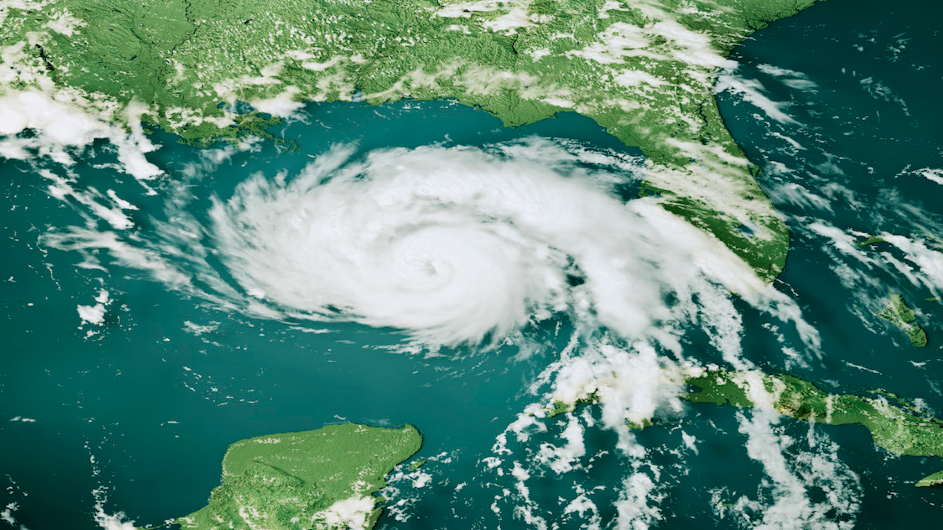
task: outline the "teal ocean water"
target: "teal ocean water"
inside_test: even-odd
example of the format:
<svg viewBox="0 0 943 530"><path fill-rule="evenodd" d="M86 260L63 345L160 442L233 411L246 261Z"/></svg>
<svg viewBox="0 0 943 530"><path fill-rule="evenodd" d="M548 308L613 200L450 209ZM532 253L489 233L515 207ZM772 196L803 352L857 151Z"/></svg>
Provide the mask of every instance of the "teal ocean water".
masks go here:
<svg viewBox="0 0 943 530"><path fill-rule="evenodd" d="M117 152L102 140L84 149L69 169L43 158L0 161L4 202L0 251L0 338L0 469L6 488L2 526L48 529L120 528L121 520L151 525L198 510L219 481L222 456L230 442L261 434L305 430L348 421L380 425L414 424L424 435L420 471L394 470L378 528L801 528L925 528L938 518L943 490L914 489L914 481L943 469L940 458L896 457L873 445L863 426L820 427L712 405L675 407L647 390L645 380L669 363L739 365L798 375L840 393L883 388L943 416L943 305L927 299L943 296L943 45L938 8L925 3L830 0L758 33L733 54L739 68L722 76L717 99L728 126L749 157L763 169L759 181L787 221L793 237L787 266L768 303L740 299L698 275L678 289L668 268L678 250L647 227L654 215L641 205L628 217L604 217L612 202L634 208L645 159L587 119L571 114L513 130L481 111L448 102L404 102L378 107L350 104L310 104L276 133L299 146L293 152L273 142L201 151L157 132L149 159L168 174L146 186L118 170ZM543 421L523 414L587 376L616 378L617 404L655 410L655 426L635 432L611 427L610 409L593 405ZM904 334L876 316L891 292L903 294L930 338L927 348L914 349ZM538 225L559 197L567 197L603 219L542 232ZM416 293L382 277L387 269L414 275L417 259L436 279L447 268L453 283ZM608 292L615 308L668 308L642 324L607 321ZM596 263L614 259L630 263L632 285L609 287ZM494 303L521 288L523 300L552 299L525 309ZM416 335L477 339L432 349ZM378 253L342 243L377 231ZM457 249L480 244L493 266L480 273L477 254ZM396 207L381 214L357 209L365 198ZM318 230L298 230L292 219L317 218ZM338 261L321 259L326 242L336 242ZM889 242L867 247L855 244L873 233ZM548 217L568 222L571 211L553 206ZM312 291L331 295L307 306ZM423 198L418 212L402 197ZM544 274L555 289L540 291ZM580 304L592 292L593 309Z"/></svg>

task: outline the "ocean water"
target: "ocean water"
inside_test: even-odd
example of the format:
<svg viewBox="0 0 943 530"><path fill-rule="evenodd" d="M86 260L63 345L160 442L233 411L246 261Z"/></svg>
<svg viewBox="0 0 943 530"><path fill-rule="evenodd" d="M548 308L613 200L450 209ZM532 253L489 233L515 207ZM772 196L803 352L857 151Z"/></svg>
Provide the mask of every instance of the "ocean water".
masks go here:
<svg viewBox="0 0 943 530"><path fill-rule="evenodd" d="M160 148L147 157L169 175L146 186L117 170L117 155L105 141L88 146L69 169L43 158L0 161L5 202L1 256L0 468L6 479L6 525L30 528L116 528L121 520L153 525L204 507L227 445L241 438L350 421L381 425L414 424L424 436L420 471L394 470L379 528L756 528L906 528L933 523L943 491L913 488L914 481L943 469L943 460L893 456L874 446L863 426L821 427L712 405L678 405L645 382L662 368L686 362L756 367L772 373L787 371L844 393L880 388L907 397L937 416L943 414L941 304L925 300L943 292L943 113L936 96L943 92L943 38L930 8L920 2L828 1L760 32L733 54L740 67L722 76L718 97L723 117L749 157L764 169L759 181L788 221L793 238L786 269L767 300L738 299L699 273L667 268L683 250L664 242L655 215L634 197L644 168L641 153L623 146L590 120L571 114L513 130L479 110L447 102L403 102L391 105L309 104L277 133L299 145L294 152L272 142L202 151L155 132ZM615 402L540 421L525 414L588 376L618 380ZM875 316L893 291L904 295L931 339L928 347L914 350L901 332ZM633 433L613 426L612 415L621 407L655 408L655 426ZM633 284L609 284L599 261L627 261ZM388 270L415 277L419 295L376 273ZM601 216L590 223L558 203L561 196ZM473 338L435 349L415 336ZM302 209L325 228L307 231L292 224ZM366 198L393 206L377 215L357 208ZM378 247L343 246L378 229ZM663 311L655 317L619 320L608 313ZM859 248L866 234L886 234L891 243ZM453 279L443 290L433 284L446 268ZM557 219L566 229L540 230L540 223ZM336 294L307 307L313 291ZM403 197L428 199L418 212ZM622 203L631 214L603 215ZM493 324L507 326L506 335L487 332ZM498 265L477 269L480 256ZM501 298L520 287L520 299Z"/></svg>

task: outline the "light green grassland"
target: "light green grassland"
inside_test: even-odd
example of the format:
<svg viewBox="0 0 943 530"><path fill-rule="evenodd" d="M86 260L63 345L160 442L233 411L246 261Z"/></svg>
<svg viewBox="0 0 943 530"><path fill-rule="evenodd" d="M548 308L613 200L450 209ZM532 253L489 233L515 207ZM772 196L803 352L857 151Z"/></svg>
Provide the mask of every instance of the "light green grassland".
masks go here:
<svg viewBox="0 0 943 530"><path fill-rule="evenodd" d="M126 114L115 111L134 101L146 106L142 119L200 145L251 134L264 136L276 119L259 112L233 113L235 102L249 102L259 110L284 114L295 101L363 100L374 105L407 97L418 99L450 98L492 113L510 127L530 123L572 110L591 118L627 145L639 147L650 159L645 192L660 195L663 206L719 238L769 282L783 269L789 233L754 179L757 171L733 140L720 117L713 93L714 78L732 49L754 31L812 5L815 0L664 0L608 2L601 0L526 0L457 2L448 0L249 0L235 3L216 0L0 0L0 37L4 50L0 90L66 90L59 95L120 122Z"/></svg>

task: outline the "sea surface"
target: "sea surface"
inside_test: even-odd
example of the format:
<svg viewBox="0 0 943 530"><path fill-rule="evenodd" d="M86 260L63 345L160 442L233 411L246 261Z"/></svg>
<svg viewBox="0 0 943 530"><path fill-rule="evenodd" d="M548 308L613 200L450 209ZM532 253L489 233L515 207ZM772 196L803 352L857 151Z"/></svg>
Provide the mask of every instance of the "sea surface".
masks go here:
<svg viewBox="0 0 943 530"><path fill-rule="evenodd" d="M336 318L320 321L248 302L255 296L239 277L261 273L213 246L214 213L235 196L245 203L233 226L279 216L276 198L292 191L287 183L340 145L354 162L378 151L432 149L428 166L449 162L456 146L468 146L482 161L507 161L538 138L575 157L566 171L605 181L609 196L632 203L645 165L640 151L625 147L590 120L571 113L513 130L481 111L446 101L405 101L389 105L311 104L274 132L285 142L260 141L243 149L186 147L160 131L151 136L161 147L147 157L169 175L148 188L117 169L117 153L102 140L87 148L67 170L47 160L0 160L4 202L0 248L0 474L6 491L2 527L85 530L125 521L153 525L200 509L220 479L220 462L229 443L261 434L306 430L346 421L382 426L415 424L425 441L417 457L430 460L417 472L394 470L379 528L633 528L751 528L787 504L808 507L782 528L929 528L939 519L943 490L913 488L914 481L943 469L940 458L896 457L873 445L863 426L832 427L757 418L748 411L705 405L658 408L655 425L630 435L609 427L598 405L517 428L527 406L545 401L559 371L540 382L551 363L572 363L588 339L575 339L585 323L566 310L528 319L504 340L437 348L424 346L405 331ZM801 316L786 318L730 295L739 360L770 373L788 372L840 393L883 388L938 416L943 415L943 304L927 300L943 292L943 63L942 7L912 0L893 2L830 0L755 34L731 56L740 66L722 76L717 100L727 125L748 156L764 170L758 180L787 221L793 236L786 268L775 288ZM676 323L682 356L658 349L660 355L722 365L729 359L717 324ZM927 348L914 349L904 334L877 316L891 292L903 294L930 338ZM110 224L92 205L108 204L109 191L129 204ZM912 244L855 245L869 234L899 236ZM253 195L244 183L283 182ZM204 226L206 234L167 234ZM571 288L594 279L573 274ZM272 208L252 211L254 199Z"/></svg>

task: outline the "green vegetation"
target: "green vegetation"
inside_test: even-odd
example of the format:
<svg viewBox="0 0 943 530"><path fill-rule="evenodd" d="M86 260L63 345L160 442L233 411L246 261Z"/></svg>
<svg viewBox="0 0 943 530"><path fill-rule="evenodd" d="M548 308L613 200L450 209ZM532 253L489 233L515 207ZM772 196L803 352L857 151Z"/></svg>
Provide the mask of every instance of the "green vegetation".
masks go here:
<svg viewBox="0 0 943 530"><path fill-rule="evenodd" d="M870 236L862 242L858 242L858 246L867 246L874 245L880 243L884 243L885 239L875 236Z"/></svg>
<svg viewBox="0 0 943 530"><path fill-rule="evenodd" d="M912 309L907 306L901 295L897 294L890 294L890 302L882 311L878 313L879 317L893 324L903 331L908 337L914 347L925 347L927 344L927 336L924 330L916 322L916 318Z"/></svg>
<svg viewBox="0 0 943 530"><path fill-rule="evenodd" d="M917 482L916 485L918 487L943 487L943 471L942 471L926 477Z"/></svg>
<svg viewBox="0 0 943 530"><path fill-rule="evenodd" d="M575 410L576 404L568 404L562 401L558 400L554 400L550 407L545 410L545 418L551 418L560 414L571 412Z"/></svg>
<svg viewBox="0 0 943 530"><path fill-rule="evenodd" d="M276 115L289 114L299 101L364 101L374 105L406 98L424 99L449 98L490 112L510 127L546 119L563 110L587 115L627 145L639 147L652 161L645 179L667 208L717 237L770 282L782 269L788 247L788 231L753 178L757 171L730 136L720 116L713 94L714 78L732 49L759 28L811 6L816 0L658 0L641 4L585 0L527 0L459 2L455 0L249 0L237 3L214 0L60 0L52 4L26 0L0 7L0 41L5 43L0 92L42 89L126 128L139 119L179 135L184 141L206 145L251 134L265 136ZM249 102L255 109L242 109L239 102Z"/></svg>
<svg viewBox="0 0 943 530"><path fill-rule="evenodd" d="M654 424L650 419L645 418L640 421L634 421L627 419L625 420L625 424L628 429L633 430L638 430L650 427Z"/></svg>
<svg viewBox="0 0 943 530"><path fill-rule="evenodd" d="M685 394L680 397L689 401L700 403L713 403L719 405L731 405L742 408L752 407L753 403L747 396L746 390L737 372L717 371L708 371L701 375L687 378L686 384L699 388L698 393Z"/></svg>
<svg viewBox="0 0 943 530"><path fill-rule="evenodd" d="M422 459L414 461L410 464L409 468L410 472L415 471L424 465L427 461L426 459Z"/></svg>
<svg viewBox="0 0 943 530"><path fill-rule="evenodd" d="M757 397L769 399L769 403L782 415L801 420L809 420L830 425L860 424L869 430L875 444L897 455L908 456L943 457L943 421L923 414L911 405L901 402L893 403L885 396L871 397L847 394L828 394L811 383L786 375L770 375L757 372L731 372L718 370L687 378L686 382L698 391L682 395L683 399L697 403L731 404L738 407L759 406L754 401ZM938 473L921 481L939 479Z"/></svg>
<svg viewBox="0 0 943 530"><path fill-rule="evenodd" d="M545 409L544 414L544 418L548 419L560 414L574 411L578 405L587 404L591 404L599 402L598 394L595 391L587 396L578 399L573 403L567 403L556 399L549 408Z"/></svg>
<svg viewBox="0 0 943 530"><path fill-rule="evenodd" d="M184 529L215 530L248 530L263 528L270 530L308 528L345 530L349 527L372 528L381 513L372 494L385 485L384 477L398 464L413 455L421 446L421 436L413 426L391 429L345 424L303 432L267 435L239 441L229 446L222 464L222 484L213 490L207 507L174 521Z"/></svg>
<svg viewBox="0 0 943 530"><path fill-rule="evenodd" d="M825 392L814 384L789 375L771 375L758 371L731 371L714 368L710 370L694 369L671 373L667 379L689 386L692 391L678 397L693 403L711 403L719 406L730 405L740 408L762 407L771 409L786 417L831 425L861 425L869 431L875 445L901 456L943 457L943 420L930 416L892 393L881 390L867 391L860 394L839 394ZM573 411L578 404L595 403L599 401L594 392L591 398L582 398L571 404L556 399L547 411L547 417ZM923 478L917 486L932 486L943 485L943 472ZM654 425L650 417L634 421L625 420L628 429L642 429Z"/></svg>

